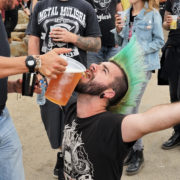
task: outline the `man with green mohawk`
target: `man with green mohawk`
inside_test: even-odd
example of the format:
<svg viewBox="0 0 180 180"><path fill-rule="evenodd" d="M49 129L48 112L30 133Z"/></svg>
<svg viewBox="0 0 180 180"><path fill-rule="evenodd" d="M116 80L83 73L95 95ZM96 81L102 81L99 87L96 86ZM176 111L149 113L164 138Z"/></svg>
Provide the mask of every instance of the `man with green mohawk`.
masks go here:
<svg viewBox="0 0 180 180"><path fill-rule="evenodd" d="M175 124L180 122L180 103L175 104L158 106L144 113L128 115L121 115L124 114L128 114L129 110L135 106L140 92L142 83L146 81L144 69L143 53L134 36L126 47L108 62L104 62L100 64L92 64L86 72L86 76L81 79L76 88L77 92L79 92L77 102L70 105L68 111L65 122L64 135L62 146L64 161L64 173L65 179L78 180L118 180L121 178L123 166L123 161L126 156L128 151L133 145L136 140L146 134L167 128Z"/></svg>

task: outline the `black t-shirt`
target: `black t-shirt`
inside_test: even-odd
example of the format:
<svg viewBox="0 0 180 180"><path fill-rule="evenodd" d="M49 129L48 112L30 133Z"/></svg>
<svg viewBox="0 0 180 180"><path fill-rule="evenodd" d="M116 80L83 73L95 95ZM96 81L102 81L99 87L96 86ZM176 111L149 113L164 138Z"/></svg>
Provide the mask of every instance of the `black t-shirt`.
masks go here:
<svg viewBox="0 0 180 180"><path fill-rule="evenodd" d="M10 50L7 37L7 32L6 34L5 28L3 23L1 13L0 15L0 56L4 56L9 57L10 55ZM0 79L0 114L1 112L1 111L4 107L6 103L7 97L7 79L9 78L4 78Z"/></svg>
<svg viewBox="0 0 180 180"><path fill-rule="evenodd" d="M86 180L84 179L93 180L119 180L122 174L123 162L128 150L133 144L131 143L124 143L122 139L121 128L122 118L123 120L124 116L119 114L114 114L110 112L105 112L86 118L80 118L76 117L76 105L74 102L69 108L66 114L65 126L64 131L64 136L62 145L64 160L64 172L67 179Z"/></svg>
<svg viewBox="0 0 180 180"><path fill-rule="evenodd" d="M60 42L55 42L49 37L49 33L53 27L59 27L64 28L71 32L84 37L100 37L101 35L95 11L90 4L83 0L78 0L74 1L74 0L63 1L55 0L47 1L38 2L34 10L32 18L31 30L30 34L35 36L40 37L40 48L41 54L46 52L56 47L65 47L72 48L71 52L65 55L73 58L77 60L86 65L87 61L86 55L86 51L78 48L72 44L68 43Z"/></svg>
<svg viewBox="0 0 180 180"><path fill-rule="evenodd" d="M94 7L96 12L100 27L102 35L102 45L105 46L114 47L115 45L114 35L110 32L111 30L115 28L115 20L116 6L119 1L120 3L120 0L101 1L94 0L85 0L88 1Z"/></svg>
<svg viewBox="0 0 180 180"><path fill-rule="evenodd" d="M176 15L180 16L180 10L179 6L180 0L167 0L166 5L166 6L165 10L169 12L173 15ZM170 42L172 37L174 39L171 41L176 41L172 43L176 43L180 44L180 21L178 21L177 25L178 29L176 30L170 30L168 38L168 42L169 40Z"/></svg>

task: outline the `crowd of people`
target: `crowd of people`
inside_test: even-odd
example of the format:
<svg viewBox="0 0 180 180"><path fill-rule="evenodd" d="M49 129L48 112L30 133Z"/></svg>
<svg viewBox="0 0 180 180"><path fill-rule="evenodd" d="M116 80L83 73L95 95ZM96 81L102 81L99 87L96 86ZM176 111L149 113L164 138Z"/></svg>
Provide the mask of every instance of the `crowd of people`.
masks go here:
<svg viewBox="0 0 180 180"><path fill-rule="evenodd" d="M179 7L179 0L170 0L158 2L154 0L111 0L107 1L89 0L38 0L25 1L12 0L6 1L0 0L0 102L0 180L24 180L25 178L22 160L22 149L20 141L6 106L7 94L13 92L22 93L23 80L9 81L7 76L25 73L29 75L36 74L37 78L33 91L41 95L41 88L39 82L46 77L55 78L66 69L67 63L59 54L75 59L87 67L86 74L79 82L67 105L62 107L46 99L45 103L40 105L40 113L51 147L58 150L56 164L52 174L60 180L68 180L72 179L81 180L119 180L122 175L123 166L127 164L126 171L127 176L137 174L143 167L144 161L142 137L146 134L174 126L174 132L168 140L162 144L162 149L172 149L180 144L180 103L174 103L180 101L179 56L179 49L180 21L177 20L176 29L171 29L172 15L180 16ZM154 70L158 70L158 85L169 85L169 91L171 104L161 105L153 108L144 113L137 113L144 92ZM11 34L17 23L19 5L29 15L29 22L26 32L28 36L28 57L10 57L10 50L9 46ZM163 28L169 32L167 43L164 42ZM162 56L159 55L162 49Z"/></svg>

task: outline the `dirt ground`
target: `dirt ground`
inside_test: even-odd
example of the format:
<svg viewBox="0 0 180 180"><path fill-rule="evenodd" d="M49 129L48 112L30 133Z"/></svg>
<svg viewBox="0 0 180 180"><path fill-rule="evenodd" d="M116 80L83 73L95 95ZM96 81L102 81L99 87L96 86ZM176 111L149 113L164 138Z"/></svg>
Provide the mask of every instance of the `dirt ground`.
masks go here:
<svg viewBox="0 0 180 180"><path fill-rule="evenodd" d="M27 180L53 180L52 173L55 164L56 158L56 150L52 150L48 141L47 136L40 118L39 108L36 102L36 94L33 98L25 97L20 97L15 94L9 94L8 105L9 110L13 119L22 143L23 149L24 167ZM144 147L145 165L141 172L137 175L127 177L123 172L122 180L153 180L180 180L180 146L175 149L171 150L162 150L160 146L164 141L168 139L172 132L172 129L166 130L143 137ZM140 108L141 112L157 104L168 103L169 101L168 86L157 86L157 75L153 74L152 78L145 92ZM15 79L20 76L16 76L9 79Z"/></svg>

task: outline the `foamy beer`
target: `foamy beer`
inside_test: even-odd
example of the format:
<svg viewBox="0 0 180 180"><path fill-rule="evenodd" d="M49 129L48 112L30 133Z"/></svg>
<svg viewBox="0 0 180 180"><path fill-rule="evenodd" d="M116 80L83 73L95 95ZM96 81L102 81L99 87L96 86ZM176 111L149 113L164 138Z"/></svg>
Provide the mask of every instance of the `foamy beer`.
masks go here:
<svg viewBox="0 0 180 180"><path fill-rule="evenodd" d="M176 15L171 15L172 19L172 21L170 25L170 29L175 29L173 30L177 29L177 20L178 16Z"/></svg>
<svg viewBox="0 0 180 180"><path fill-rule="evenodd" d="M48 86L47 90L45 94L45 97L49 100L56 104L63 106L65 106L70 98L76 86L86 69L81 63L71 58L67 57L65 57L68 63L68 67L67 65L66 70L64 73L60 73L57 78L58 79L51 79Z"/></svg>

